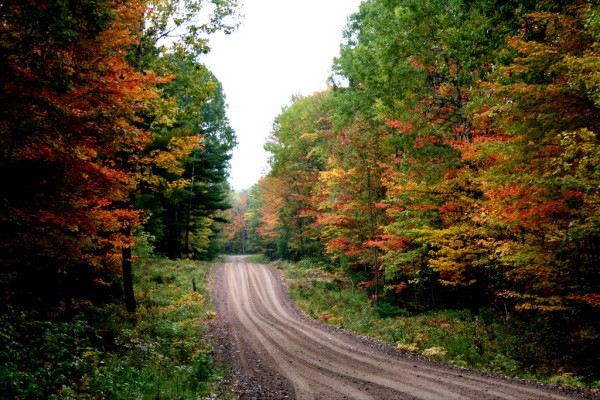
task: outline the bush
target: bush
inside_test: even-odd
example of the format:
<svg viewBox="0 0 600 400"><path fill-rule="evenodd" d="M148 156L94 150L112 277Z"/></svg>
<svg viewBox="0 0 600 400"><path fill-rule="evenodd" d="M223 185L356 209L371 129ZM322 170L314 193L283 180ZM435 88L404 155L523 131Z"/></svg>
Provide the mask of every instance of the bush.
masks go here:
<svg viewBox="0 0 600 400"><path fill-rule="evenodd" d="M36 320L36 315L22 311L8 310L0 316L1 331L0 366L0 392L7 398L20 398L43 399L60 392L63 388L76 387L82 384L85 376L93 370L93 363L89 357L91 341L94 331L84 319L71 322L54 322L46 320Z"/></svg>
<svg viewBox="0 0 600 400"><path fill-rule="evenodd" d="M4 398L51 399L107 398L114 399L151 398L196 399L209 393L212 381L220 374L212 364L210 346L202 340L203 318L212 311L201 292L192 292L192 278L202 292L209 268L208 264L191 261L147 260L143 265L136 265L137 274L136 295L140 307L134 317L126 313L122 306L113 304L100 308L87 307L72 321L40 320L36 314L9 309L0 314L0 392Z"/></svg>
<svg viewBox="0 0 600 400"><path fill-rule="evenodd" d="M551 340L557 335L549 330L549 323L539 329L526 331L523 324L498 319L490 309L484 308L475 311L468 309L446 309L412 312L384 298L376 302L362 290L347 284L337 285L332 283L342 281L339 271L317 266L311 262L304 262L297 266L286 264L284 269L291 294L299 308L308 315L329 324L380 339L396 346L399 350L418 353L428 357L449 362L461 366L507 375L592 387L595 383L567 372L548 375L547 370L527 368L531 365L539 365L554 355L540 352L540 339ZM599 353L591 351L590 358ZM591 331L585 333L589 336L596 333ZM530 320L526 326L533 326Z"/></svg>
<svg viewBox="0 0 600 400"><path fill-rule="evenodd" d="M266 255L260 254L253 254L255 255L250 255L246 258L248 262L258 264L267 264L271 261L269 259Z"/></svg>

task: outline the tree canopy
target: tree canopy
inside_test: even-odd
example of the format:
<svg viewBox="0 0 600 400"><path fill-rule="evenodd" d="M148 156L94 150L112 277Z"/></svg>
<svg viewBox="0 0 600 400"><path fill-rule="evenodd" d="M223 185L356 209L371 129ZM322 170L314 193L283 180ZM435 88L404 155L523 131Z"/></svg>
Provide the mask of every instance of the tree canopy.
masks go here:
<svg viewBox="0 0 600 400"><path fill-rule="evenodd" d="M597 361L588 353L600 349L598 318L600 308L599 251L599 131L600 111L598 99L598 6L586 1L402 1L367 0L349 20L339 56L334 62L329 91L295 99L276 120L272 137L265 147L271 154L271 172L256 186L261 195L248 212L255 234L274 257L294 259L318 256L358 277L374 301L383 300L417 310L438 307L490 308L502 319L522 322L522 333L535 345L521 352L524 362L557 363L588 376L598 376ZM530 334L535 331L554 334Z"/></svg>
<svg viewBox="0 0 600 400"><path fill-rule="evenodd" d="M174 256L213 257L220 210L226 209L228 163L236 139L225 115L226 103L218 80L197 59L207 48L207 34L221 29L229 31L237 25L235 1L146 1L142 0L8 1L0 3L1 101L0 122L0 236L1 281L4 304L25 305L54 313L66 312L82 304L102 302L120 292L118 274L122 269L126 296L133 296L130 270L136 235L155 238L156 250ZM180 37L167 47L160 40L175 32Z"/></svg>

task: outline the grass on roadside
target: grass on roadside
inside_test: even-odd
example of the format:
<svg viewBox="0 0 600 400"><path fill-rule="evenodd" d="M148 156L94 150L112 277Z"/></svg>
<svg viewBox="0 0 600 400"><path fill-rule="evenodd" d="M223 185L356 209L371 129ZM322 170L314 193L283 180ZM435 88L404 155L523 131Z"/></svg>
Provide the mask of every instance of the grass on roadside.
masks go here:
<svg viewBox="0 0 600 400"><path fill-rule="evenodd" d="M209 269L209 264L186 260L160 260L147 262L139 266L139 272L136 276L136 296L138 300L137 323L120 327L116 342L117 350L106 363L107 372L111 380L103 379L100 389L107 394L112 391L110 398L160 398L195 399L208 392L210 382L218 377L218 373L213 369L210 346L202 340L202 336L205 319L214 317L214 312L205 300L204 288Z"/></svg>
<svg viewBox="0 0 600 400"><path fill-rule="evenodd" d="M247 256L246 259L248 262L258 264L269 264L270 262L269 258L265 255L261 254L253 254Z"/></svg>
<svg viewBox="0 0 600 400"><path fill-rule="evenodd" d="M470 310L434 310L421 314L413 314L396 306L384 302L373 305L365 292L359 289L344 275L338 271L332 271L322 266L312 266L302 262L297 265L278 261L273 266L284 270L290 293L299 308L309 316L336 327L379 339L392 345L401 351L417 353L431 359L447 362L460 366L511 376L573 386L600 388L600 382L584 385L581 378L568 373L544 374L534 374L524 370L515 356L518 338L510 332L510 327L484 310L475 314Z"/></svg>
<svg viewBox="0 0 600 400"><path fill-rule="evenodd" d="M67 322L36 320L35 316L14 310L1 316L0 339L1 343L0 391L9 398L48 399L85 399L94 398L117 399L195 399L210 398L213 383L219 380L221 373L212 365L210 345L201 338L207 318L214 318L215 312L206 301L204 290L210 264L186 260L149 260L137 266L135 287L139 310L133 316L126 313L120 304L83 310L75 320Z"/></svg>

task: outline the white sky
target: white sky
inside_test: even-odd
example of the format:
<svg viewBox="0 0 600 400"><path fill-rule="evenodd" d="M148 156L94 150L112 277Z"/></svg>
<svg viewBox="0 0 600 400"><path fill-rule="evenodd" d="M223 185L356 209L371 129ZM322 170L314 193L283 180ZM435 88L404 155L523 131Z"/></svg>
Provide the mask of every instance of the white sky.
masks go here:
<svg viewBox="0 0 600 400"><path fill-rule="evenodd" d="M284 106L289 105L291 96L295 94L309 95L326 89L326 80L330 74L333 58L338 55L344 27L350 14L357 11L362 0L241 0L244 17L242 26L230 36L219 34L211 37L211 52L202 60L222 83L229 107L227 114L240 142L233 155L230 182L235 190L247 189L255 184L266 171L268 154L262 148L271 130L273 122Z"/></svg>

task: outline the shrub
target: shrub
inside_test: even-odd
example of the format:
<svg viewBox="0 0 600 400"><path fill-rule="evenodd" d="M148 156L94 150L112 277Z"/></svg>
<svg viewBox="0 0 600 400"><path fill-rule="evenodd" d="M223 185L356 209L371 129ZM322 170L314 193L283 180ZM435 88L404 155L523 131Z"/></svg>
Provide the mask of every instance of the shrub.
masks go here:
<svg viewBox="0 0 600 400"><path fill-rule="evenodd" d="M209 393L212 381L219 375L211 360L211 347L202 340L203 317L213 312L201 292L193 292L191 281L195 278L199 289L203 290L210 265L191 261L147 260L137 266L136 294L140 306L135 316L128 315L121 305L109 304L102 308L87 307L71 321L42 320L35 314L11 309L5 310L0 314L0 392L4 398L49 399L108 398L112 399L153 398L196 399Z"/></svg>

